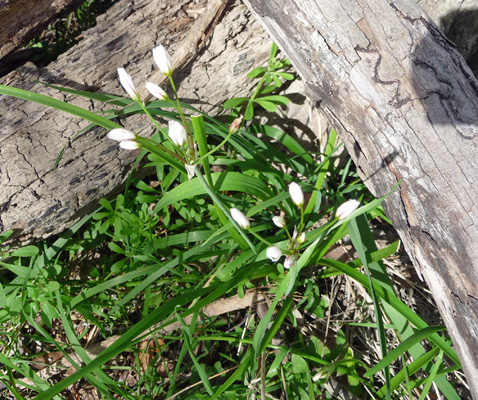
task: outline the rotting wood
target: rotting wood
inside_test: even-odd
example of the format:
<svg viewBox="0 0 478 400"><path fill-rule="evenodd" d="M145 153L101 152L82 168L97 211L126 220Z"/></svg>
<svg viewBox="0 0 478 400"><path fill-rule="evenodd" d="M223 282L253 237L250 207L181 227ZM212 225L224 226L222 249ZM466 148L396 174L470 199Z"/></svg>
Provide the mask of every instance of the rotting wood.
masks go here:
<svg viewBox="0 0 478 400"><path fill-rule="evenodd" d="M322 111L336 128L355 162L361 176L373 194L378 197L387 194L397 182L401 182L399 189L386 200L384 206L417 269L426 279L457 350L474 397L478 398L478 221L478 83L461 56L425 14L411 1L370 0L358 1L294 0L274 1L244 0L290 59L308 88L308 95L320 104Z"/></svg>

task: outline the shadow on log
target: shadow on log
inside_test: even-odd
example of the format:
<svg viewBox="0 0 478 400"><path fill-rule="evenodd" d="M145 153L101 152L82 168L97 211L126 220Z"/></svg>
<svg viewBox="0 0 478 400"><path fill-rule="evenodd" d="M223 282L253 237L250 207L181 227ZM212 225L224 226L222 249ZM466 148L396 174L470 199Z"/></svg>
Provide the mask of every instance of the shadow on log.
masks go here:
<svg viewBox="0 0 478 400"><path fill-rule="evenodd" d="M467 377L474 399L478 398L478 237L478 82L464 60L450 42L412 1L367 0L363 1L338 0L333 2L322 0L294 0L276 1L244 0L289 58L308 88L309 97L321 104L322 110L336 128L354 160L360 174L373 194L378 197L387 194L397 182L401 182L399 189L386 200L384 206L417 269L426 279L453 340Z"/></svg>

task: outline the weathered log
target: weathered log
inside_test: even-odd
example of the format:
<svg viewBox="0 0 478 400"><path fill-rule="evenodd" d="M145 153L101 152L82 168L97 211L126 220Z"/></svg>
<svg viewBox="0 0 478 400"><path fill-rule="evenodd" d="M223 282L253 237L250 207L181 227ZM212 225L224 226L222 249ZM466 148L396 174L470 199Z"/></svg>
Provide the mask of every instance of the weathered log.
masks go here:
<svg viewBox="0 0 478 400"><path fill-rule="evenodd" d="M48 24L52 20L73 10L84 1L82 0L22 0L10 1L0 2L0 66L4 62L4 58L21 46L26 44L43 30Z"/></svg>
<svg viewBox="0 0 478 400"><path fill-rule="evenodd" d="M456 44L457 50L461 53L476 76L478 76L478 0L417 0L417 4L425 11L445 35Z"/></svg>
<svg viewBox="0 0 478 400"><path fill-rule="evenodd" d="M199 3L172 0L168 2L142 1L136 8L130 1L122 0L99 18L97 26L84 33L85 39L46 68L37 69L30 63L1 79L0 83L50 95L98 112L104 105L58 92L35 82L35 80L82 90L107 92L126 96L117 79L117 67L124 66L136 82L138 89L142 89L156 69L150 50L160 42L168 47L174 62L183 65L194 59L190 66L177 71L177 80L180 97L207 112L214 112L226 99L244 94L251 89L251 83L246 77L247 71L267 61L271 41L243 4L233 3L219 24L217 20L225 8L222 0ZM67 114L33 103L2 96L0 100L0 231L14 229L14 238L24 242L60 232L97 205L98 199L113 194L125 181L138 152L118 151L117 145L106 138L104 129L93 129L71 142L57 170L51 170L63 146L88 123ZM136 117L123 121L129 128L145 135L151 134L151 127L146 118ZM200 19L207 14L208 20Z"/></svg>
<svg viewBox="0 0 478 400"><path fill-rule="evenodd" d="M478 399L478 238L478 83L461 56L419 7L409 0L273 0L265 2L260 0L244 0L289 58L308 88L308 94L315 101L337 129L367 186L376 197L386 195L398 181L401 187L385 201L386 212L393 222L415 266L427 281L462 362L474 398Z"/></svg>

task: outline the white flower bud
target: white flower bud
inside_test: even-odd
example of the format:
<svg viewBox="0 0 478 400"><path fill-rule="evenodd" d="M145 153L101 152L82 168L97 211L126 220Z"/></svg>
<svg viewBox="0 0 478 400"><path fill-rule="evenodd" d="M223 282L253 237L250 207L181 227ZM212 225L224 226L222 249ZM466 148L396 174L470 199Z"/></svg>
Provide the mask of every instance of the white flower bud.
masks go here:
<svg viewBox="0 0 478 400"><path fill-rule="evenodd" d="M297 236L296 241L297 244L302 245L305 241L306 235L305 237L305 232L303 232Z"/></svg>
<svg viewBox="0 0 478 400"><path fill-rule="evenodd" d="M235 208L231 208L230 211L232 218L238 223L241 228L245 229L249 229L250 227L250 223L247 217L239 210Z"/></svg>
<svg viewBox="0 0 478 400"><path fill-rule="evenodd" d="M297 183L293 182L289 185L289 192L292 200L294 204L300 207L304 204L304 196L301 188Z"/></svg>
<svg viewBox="0 0 478 400"><path fill-rule="evenodd" d="M135 88L134 84L130 75L126 72L124 68L119 68L117 69L118 73L120 82L124 89L128 94L134 101L140 101L140 94Z"/></svg>
<svg viewBox="0 0 478 400"><path fill-rule="evenodd" d="M286 223L285 219L279 216L274 216L272 219L273 222L277 227L282 228L286 227Z"/></svg>
<svg viewBox="0 0 478 400"><path fill-rule="evenodd" d="M242 115L241 115L233 121L229 127L229 133L233 133L232 134L236 133L239 129L241 125L243 117Z"/></svg>
<svg viewBox="0 0 478 400"><path fill-rule="evenodd" d="M277 246L270 246L272 247L268 247L266 251L266 256L273 262L277 262L280 258L282 256L282 252L280 248Z"/></svg>
<svg viewBox="0 0 478 400"><path fill-rule="evenodd" d="M171 76L173 70L170 56L169 55L165 48L161 45L159 45L153 49L153 57L158 67L163 74L167 76Z"/></svg>
<svg viewBox="0 0 478 400"><path fill-rule="evenodd" d="M108 138L120 142L120 147L124 149L131 150L138 149L142 146L136 141L136 135L132 132L126 129L122 128L118 128L110 131L107 135Z"/></svg>
<svg viewBox="0 0 478 400"><path fill-rule="evenodd" d="M124 149L129 150L133 150L141 148L141 146L138 142L131 140L128 140L120 142L119 146Z"/></svg>
<svg viewBox="0 0 478 400"><path fill-rule="evenodd" d="M342 220L347 218L349 216L359 207L360 203L359 201L355 200L348 200L348 201L342 204L337 210L335 215L338 220Z"/></svg>
<svg viewBox="0 0 478 400"><path fill-rule="evenodd" d="M185 129L183 125L177 121L172 120L174 121L169 121L169 129L168 134L173 143L180 147L182 147L187 141L187 134Z"/></svg>
<svg viewBox="0 0 478 400"><path fill-rule="evenodd" d="M291 255L287 256L283 264L283 265L285 269L289 269L295 264L296 260L294 256L289 256Z"/></svg>
<svg viewBox="0 0 478 400"><path fill-rule="evenodd" d="M107 135L108 138L114 140L119 141L134 140L137 136L132 132L126 129L122 128L118 128L111 130Z"/></svg>
<svg viewBox="0 0 478 400"><path fill-rule="evenodd" d="M169 98L168 94L160 87L155 84L151 82L146 82L146 88L149 92L152 95L157 98L161 100L168 100Z"/></svg>

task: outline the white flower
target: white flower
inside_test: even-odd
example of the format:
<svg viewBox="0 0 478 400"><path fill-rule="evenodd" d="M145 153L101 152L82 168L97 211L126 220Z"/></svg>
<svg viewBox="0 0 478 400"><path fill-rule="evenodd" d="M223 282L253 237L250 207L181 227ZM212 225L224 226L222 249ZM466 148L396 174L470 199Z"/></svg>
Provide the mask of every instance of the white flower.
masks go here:
<svg viewBox="0 0 478 400"><path fill-rule="evenodd" d="M124 149L131 150L138 149L142 146L136 141L136 135L132 132L126 129L122 128L118 128L110 131L107 135L108 138L120 142L120 147Z"/></svg>
<svg viewBox="0 0 478 400"><path fill-rule="evenodd" d="M359 201L355 200L348 200L348 201L342 204L337 210L335 215L338 220L342 220L347 218L349 216L359 207L360 203Z"/></svg>
<svg viewBox="0 0 478 400"><path fill-rule="evenodd" d="M277 246L272 246L267 248L266 253L267 258L268 258L273 262L277 262L280 258L282 256L282 252L280 248Z"/></svg>
<svg viewBox="0 0 478 400"><path fill-rule="evenodd" d="M171 76L173 70L170 56L169 55L165 48L161 45L159 45L153 49L153 57L158 67L164 75L169 76Z"/></svg>
<svg viewBox="0 0 478 400"><path fill-rule="evenodd" d="M304 204L304 196L301 188L297 183L293 182L289 185L289 192L292 200L294 204L300 207Z"/></svg>
<svg viewBox="0 0 478 400"><path fill-rule="evenodd" d="M274 216L272 219L273 223L278 227L280 228L284 228L286 226L286 222L285 219L279 216Z"/></svg>
<svg viewBox="0 0 478 400"><path fill-rule="evenodd" d="M110 131L107 135L108 138L114 140L122 142L122 141L133 140L136 138L136 135L132 132L126 129L122 128L118 128Z"/></svg>
<svg viewBox="0 0 478 400"><path fill-rule="evenodd" d="M169 121L169 129L168 134L173 143L180 147L181 147L186 143L187 139L187 134L185 129L183 125L177 121L172 120L174 121Z"/></svg>
<svg viewBox="0 0 478 400"><path fill-rule="evenodd" d="M241 228L245 229L249 229L250 227L250 223L247 217L239 210L235 208L231 208L230 211L232 218L238 223Z"/></svg>
<svg viewBox="0 0 478 400"><path fill-rule="evenodd" d="M283 265L285 269L289 269L293 266L296 261L295 257L293 256L287 256L283 264Z"/></svg>
<svg viewBox="0 0 478 400"><path fill-rule="evenodd" d="M134 84L130 75L126 72L124 68L119 68L117 69L118 73L120 82L123 87L130 97L135 101L140 101L140 94L135 88Z"/></svg>
<svg viewBox="0 0 478 400"><path fill-rule="evenodd" d="M128 140L120 142L119 146L124 149L129 150L133 150L141 148L141 146L138 142L130 140Z"/></svg>
<svg viewBox="0 0 478 400"><path fill-rule="evenodd" d="M161 88L155 84L151 82L146 82L146 88L149 92L152 95L157 98L161 100L168 100L169 98L168 94Z"/></svg>

